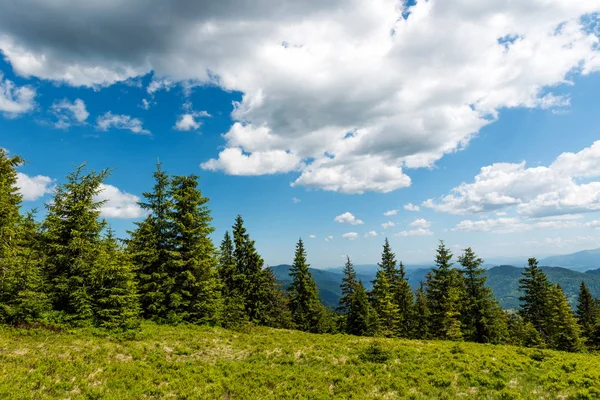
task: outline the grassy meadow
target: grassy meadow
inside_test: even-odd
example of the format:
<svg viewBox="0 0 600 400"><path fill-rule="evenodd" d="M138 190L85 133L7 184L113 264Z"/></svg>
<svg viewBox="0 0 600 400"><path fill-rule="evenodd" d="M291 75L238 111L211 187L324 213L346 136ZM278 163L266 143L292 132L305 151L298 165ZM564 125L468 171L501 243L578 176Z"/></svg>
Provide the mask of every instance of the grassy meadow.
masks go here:
<svg viewBox="0 0 600 400"><path fill-rule="evenodd" d="M0 399L134 399L157 398L190 399L391 399L399 398L432 399L476 398L485 399L600 399L600 355L563 353L554 351L465 343L368 338L339 335L316 335L299 332L264 328L252 328L246 332L236 332L218 328L191 326L161 326L145 323L139 333L123 336L109 334L105 331L81 328L55 332L43 329L16 329L0 326Z"/></svg>

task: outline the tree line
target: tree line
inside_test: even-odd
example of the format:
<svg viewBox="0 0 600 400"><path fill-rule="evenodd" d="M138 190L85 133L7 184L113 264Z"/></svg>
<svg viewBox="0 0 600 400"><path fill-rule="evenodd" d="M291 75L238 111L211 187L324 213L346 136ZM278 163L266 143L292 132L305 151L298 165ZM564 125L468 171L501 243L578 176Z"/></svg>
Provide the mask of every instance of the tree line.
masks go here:
<svg viewBox="0 0 600 400"><path fill-rule="evenodd" d="M483 262L469 247L458 259L459 268L453 267L451 251L441 241L437 250L434 267L415 292L408 283L402 262L398 262L386 238L372 291L368 291L357 277L350 257L345 264L340 305L336 310L326 308L319 299L318 289L310 272L303 241L298 241L290 274L293 281L286 291L281 288L271 270L266 267L239 215L217 249L209 237L214 230L207 198L202 195L197 175L171 176L158 164L154 175L154 185L139 204L147 213L124 240L118 240L100 213L104 202L96 200L111 170L93 171L79 165L55 190L42 221L36 221L35 212L22 213L16 170L24 161L0 148L0 323L20 326L32 324L67 324L71 326L94 326L118 330L136 329L143 318L165 324L189 323L218 325L237 329L250 325L295 329L316 333L336 333L421 339L463 340L484 343L502 343L576 351L600 346L600 307L582 282L577 311L573 313L561 288L550 283L532 258L520 281L522 309L517 312L503 311L485 283Z"/></svg>

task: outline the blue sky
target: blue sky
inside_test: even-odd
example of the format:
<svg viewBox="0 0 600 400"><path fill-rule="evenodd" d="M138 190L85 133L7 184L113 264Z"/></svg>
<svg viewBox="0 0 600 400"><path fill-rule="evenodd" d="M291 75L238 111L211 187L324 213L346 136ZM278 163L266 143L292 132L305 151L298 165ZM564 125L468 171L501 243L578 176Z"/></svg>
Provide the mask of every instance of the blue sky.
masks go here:
<svg viewBox="0 0 600 400"><path fill-rule="evenodd" d="M348 253L357 264L377 262L384 238L388 236L399 259L411 264L430 261L438 239L444 239L457 252L468 245L485 258L541 256L598 247L600 236L600 142L600 86L598 38L598 3L590 0L568 9L557 0L541 6L536 0L517 5L499 0L481 8L465 1L401 3L379 0L362 10L361 2L344 2L336 10L308 1L282 11L275 2L264 2L265 10L240 10L226 2L198 11L192 3L164 13L164 20L144 13L144 5L135 1L124 12L115 5L96 7L95 2L73 8L40 0L28 0L32 15L5 15L0 22L0 146L29 160L19 171L26 208L43 208L52 188L76 165L87 161L89 168L116 168L107 181L105 217L121 236L142 216L134 201L153 185L152 174L158 159L170 174L199 174L202 192L211 199L217 244L238 213L242 215L267 264L290 263L298 236L305 240L311 264L318 267L338 266ZM128 12L141 13L135 27L125 21ZM508 35L520 38L507 46L497 40ZM78 17L90 25L81 27ZM43 18L54 13L62 18ZM490 24L472 24L483 19Z"/></svg>

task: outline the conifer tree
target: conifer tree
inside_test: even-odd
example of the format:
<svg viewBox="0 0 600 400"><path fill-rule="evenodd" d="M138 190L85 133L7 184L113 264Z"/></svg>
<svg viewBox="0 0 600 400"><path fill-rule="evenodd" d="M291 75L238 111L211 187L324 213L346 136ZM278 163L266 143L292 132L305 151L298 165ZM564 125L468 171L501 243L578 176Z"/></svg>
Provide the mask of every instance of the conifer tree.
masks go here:
<svg viewBox="0 0 600 400"><path fill-rule="evenodd" d="M40 318L49 307L48 299L43 289L42 262L39 244L39 227L33 217L33 212L24 217L20 213L22 197L17 186L17 175L16 168L22 164L23 160L18 156L9 157L6 151L0 147L0 323L16 324L33 321Z"/></svg>
<svg viewBox="0 0 600 400"><path fill-rule="evenodd" d="M395 301L392 283L384 270L380 268L377 272L376 278L373 282L373 289L371 293L372 299L372 305L379 319L378 323L381 328L381 334L388 337L391 337L395 335L397 331L399 315L398 308Z"/></svg>
<svg viewBox="0 0 600 400"><path fill-rule="evenodd" d="M426 280L428 306L431 313L431 333L434 338L452 340L462 340L462 334L460 324L460 301L463 295L463 288L462 277L459 271L452 268L452 254L441 240L437 250L435 263L436 267L431 270L427 275L427 282Z"/></svg>
<svg viewBox="0 0 600 400"><path fill-rule="evenodd" d="M167 264L166 269L173 282L168 298L169 320L175 322L183 321L199 323L217 323L220 317L221 307L221 298L220 283L218 279L216 250L209 236L215 230L211 225L212 218L207 204L208 200L198 188L198 177L194 175L188 176L177 176L173 178L170 193L172 201L172 210L169 215L172 225L172 250L170 256L171 260Z"/></svg>
<svg viewBox="0 0 600 400"><path fill-rule="evenodd" d="M348 255L347 260L344 267L343 272L342 284L340 285L341 289L341 293L340 304L337 310L343 314L347 314L349 312L352 299L356 289L358 282L356 278L356 273L354 269L353 265Z"/></svg>
<svg viewBox="0 0 600 400"><path fill-rule="evenodd" d="M583 350L583 343L580 336L580 329L578 325L574 314L560 285L551 285L549 300L550 318L547 324L548 330L548 343L550 347L558 350L575 352Z"/></svg>
<svg viewBox="0 0 600 400"><path fill-rule="evenodd" d="M323 321L324 317L324 308L319 299L317 286L309 270L309 265L306 259L306 252L301 238L299 240L296 246L294 261L290 270L290 274L292 282L288 290L290 301L289 303L293 321L297 329L316 333L324 331Z"/></svg>
<svg viewBox="0 0 600 400"><path fill-rule="evenodd" d="M550 310L549 305L551 285L543 271L538 266L538 261L534 258L528 258L528 267L524 268L523 276L519 281L519 290L523 293L519 299L521 302L521 307L520 314L526 323L531 323L540 334L545 343L549 340L548 323L550 319Z"/></svg>
<svg viewBox="0 0 600 400"><path fill-rule="evenodd" d="M359 336L372 336L378 332L378 317L375 311L370 305L367 292L362 283L360 280L356 283L353 294L352 294L346 321L346 333Z"/></svg>
<svg viewBox="0 0 600 400"><path fill-rule="evenodd" d="M582 336L585 337L588 343L594 338L596 327L600 322L600 308L596 302L584 281L582 281L580 287L576 312L578 323L581 329Z"/></svg>
<svg viewBox="0 0 600 400"><path fill-rule="evenodd" d="M234 246L229 231L226 231L220 246L219 255L219 276L223 286L223 292L224 296L230 294L234 289L234 276L236 272L236 265L234 255Z"/></svg>
<svg viewBox="0 0 600 400"><path fill-rule="evenodd" d="M485 285L487 279L484 275L485 271L482 267L483 260L477 257L471 248L467 248L459 258L459 262L463 267L462 272L464 277L465 287L465 294L462 304L462 310L461 314L462 322L462 327L465 340L483 343L500 343L506 338L507 332L505 316L490 288Z"/></svg>
<svg viewBox="0 0 600 400"><path fill-rule="evenodd" d="M264 282L261 289L264 290L264 297L266 305L264 315L260 323L270 327L284 329L290 329L294 328L294 325L289 305L290 301L289 297L277 282L276 276L270 268L264 268L262 278Z"/></svg>
<svg viewBox="0 0 600 400"><path fill-rule="evenodd" d="M137 271L138 288L143 317L161 322L167 321L169 317L168 297L175 283L175 276L170 276L166 266L172 260L173 250L173 232L170 214L172 207L171 188L171 180L162 168L162 164L158 163L157 168L153 175L155 182L152 192L144 192L143 195L146 201L137 204L149 214L142 222L136 222L137 228L130 234L131 238L128 242L128 252L132 255L132 259Z"/></svg>
<svg viewBox="0 0 600 400"><path fill-rule="evenodd" d="M403 263L400 262L393 286L395 295L395 301L398 308L398 320L396 332L397 336L407 338L411 336L412 324L414 315L413 311L414 297L412 289L408 281Z"/></svg>
<svg viewBox="0 0 600 400"><path fill-rule="evenodd" d="M411 336L415 339L426 340L431 338L430 323L431 314L430 312L423 282L422 282L417 290L413 307L412 315L414 315L414 320L412 324Z"/></svg>
<svg viewBox="0 0 600 400"><path fill-rule="evenodd" d="M249 323L248 317L245 311L245 301L240 289L236 284L240 279L236 274L236 264L234 254L234 246L230 234L226 231L220 247L219 256L219 275L222 285L223 310L222 321L224 327L238 329Z"/></svg>

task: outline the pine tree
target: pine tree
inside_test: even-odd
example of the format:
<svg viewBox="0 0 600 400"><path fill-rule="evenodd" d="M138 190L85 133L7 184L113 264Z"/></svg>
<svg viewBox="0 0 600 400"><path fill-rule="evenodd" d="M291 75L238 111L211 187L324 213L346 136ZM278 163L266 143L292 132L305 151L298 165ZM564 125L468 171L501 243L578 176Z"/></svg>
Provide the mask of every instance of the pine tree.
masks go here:
<svg viewBox="0 0 600 400"><path fill-rule="evenodd" d="M306 259L306 252L301 238L297 243L293 265L290 270L290 275L292 279L292 283L288 289L290 300L290 308L293 321L297 329L316 333L325 331L323 324L324 314L324 308L319 299L318 290L315 282L309 270L309 265Z"/></svg>
<svg viewBox="0 0 600 400"><path fill-rule="evenodd" d="M360 280L356 283L353 294L352 294L346 321L346 333L359 336L371 336L377 333L378 329L378 317L375 311L370 305L367 292L364 287L364 286Z"/></svg>
<svg viewBox="0 0 600 400"><path fill-rule="evenodd" d="M550 309L550 319L547 324L548 330L548 343L550 347L558 350L574 352L583 350L583 343L580 337L580 330L576 320L575 316L561 287L557 284L552 286L550 290L549 302L548 306Z"/></svg>
<svg viewBox="0 0 600 400"><path fill-rule="evenodd" d="M462 310L461 314L462 322L462 327L465 340L483 343L500 343L506 338L507 332L505 315L494 296L490 288L486 287L486 277L484 276L485 270L481 267L483 263L482 259L477 257L471 248L467 248L459 258L459 262L463 267L462 272L464 277L465 287L465 294L462 304Z"/></svg>
<svg viewBox="0 0 600 400"><path fill-rule="evenodd" d="M220 247L219 256L219 275L222 285L223 312L222 319L223 326L234 329L239 329L244 327L249 322L248 317L245 311L245 301L240 288L235 284L240 280L236 273L236 264L234 254L234 246L230 234L226 231Z"/></svg>
<svg viewBox="0 0 600 400"><path fill-rule="evenodd" d="M98 261L102 252L102 243L101 232L106 226L105 221L99 219L102 202L94 200L101 190L101 185L108 173L108 169L98 173L85 171L84 164L68 175L66 183L56 187L52 202L47 205L47 216L44 222L44 247L46 255L47 289L54 309L68 322L88 324L93 322L95 306L94 291L99 273Z"/></svg>
<svg viewBox="0 0 600 400"><path fill-rule="evenodd" d="M589 342L594 336L596 327L600 322L600 308L587 287L584 281L581 281L576 314L577 315L578 323L581 329L582 336Z"/></svg>
<svg viewBox="0 0 600 400"><path fill-rule="evenodd" d="M43 289L42 262L39 243L39 228L33 217L33 212L22 218L20 212L22 197L17 186L17 175L16 168L22 164L23 160L16 156L10 158L4 149L0 148L0 323L18 324L33 321L40 318L49 307L48 299Z"/></svg>
<svg viewBox="0 0 600 400"><path fill-rule="evenodd" d="M130 260L130 256L125 253L114 236L114 232L109 228L102 242L102 250L98 259L98 277L95 282L97 287L94 291L97 324L108 329L132 329L138 327L140 311L134 267Z"/></svg>
<svg viewBox="0 0 600 400"><path fill-rule="evenodd" d="M266 305L262 318L259 322L263 325L275 328L284 329L293 329L294 325L289 305L290 301L289 297L277 282L276 276L270 268L263 269L261 288L264 294L262 296Z"/></svg>
<svg viewBox="0 0 600 400"><path fill-rule="evenodd" d="M349 312L351 303L352 303L352 298L355 292L358 282L356 278L356 273L354 269L353 265L348 255L347 260L344 267L343 272L342 284L340 285L341 289L341 293L340 304L337 310L343 314L347 314Z"/></svg>
<svg viewBox="0 0 600 400"><path fill-rule="evenodd" d="M173 285L167 299L168 319L173 322L217 323L220 317L221 307L221 300L220 283L218 279L216 250L209 236L214 230L211 224L212 218L207 205L208 199L204 197L198 187L198 177L194 175L188 176L177 176L173 178L169 197L172 199L172 210L169 215L173 232L171 246L170 259L166 266L167 273L173 278Z"/></svg>
<svg viewBox="0 0 600 400"><path fill-rule="evenodd" d="M414 323L413 321L411 333L412 338L422 340L426 340L431 338L430 325L431 312L430 312L428 304L427 296L425 292L424 283L422 282L417 290L413 307Z"/></svg>
<svg viewBox="0 0 600 400"><path fill-rule="evenodd" d="M234 290L234 278L236 271L236 265L234 255L234 247L229 231L226 231L219 250L219 276L223 286L223 293L225 297Z"/></svg>
<svg viewBox="0 0 600 400"><path fill-rule="evenodd" d="M175 283L175 276L170 276L166 266L172 260L173 250L173 230L170 215L172 207L171 188L171 179L162 169L162 164L158 163L157 168L153 175L155 182L152 192L142 193L147 202L139 202L138 205L148 213L144 221L136 223L137 227L131 234L127 247L137 271L138 288L143 317L161 322L167 321L169 317L168 297Z"/></svg>
<svg viewBox="0 0 600 400"><path fill-rule="evenodd" d="M407 338L411 337L412 323L414 316L413 310L414 298L412 289L408 281L403 263L400 262L393 286L395 294L395 301L398 308L398 320L396 332L399 337Z"/></svg>
<svg viewBox="0 0 600 400"><path fill-rule="evenodd" d="M376 278L373 282L373 289L371 293L372 301L372 305L379 319L378 323L381 328L381 334L388 337L391 337L395 335L397 330L399 315L398 308L395 301L393 287L385 271L380 268L377 272Z"/></svg>
<svg viewBox="0 0 600 400"><path fill-rule="evenodd" d="M549 303L550 299L551 285L543 271L538 266L538 261L534 258L529 258L528 264L523 273L523 277L519 281L519 290L523 293L520 298L521 304L520 314L526 323L531 323L540 334L545 343L548 341L549 331L548 323L550 319L550 312Z"/></svg>
<svg viewBox="0 0 600 400"><path fill-rule="evenodd" d="M429 309L431 313L431 319L430 332L434 338L452 340L462 340L462 335L460 324L460 301L463 295L463 288L462 277L459 271L452 268L451 259L453 255L441 240L437 250L436 259L436 266L427 274L426 291Z"/></svg>

